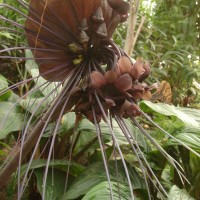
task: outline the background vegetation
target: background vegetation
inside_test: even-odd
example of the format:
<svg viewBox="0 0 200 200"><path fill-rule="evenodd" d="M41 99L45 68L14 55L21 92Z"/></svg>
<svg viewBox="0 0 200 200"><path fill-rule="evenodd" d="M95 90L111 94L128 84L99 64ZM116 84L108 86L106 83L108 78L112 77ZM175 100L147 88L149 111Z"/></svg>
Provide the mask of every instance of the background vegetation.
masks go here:
<svg viewBox="0 0 200 200"><path fill-rule="evenodd" d="M140 107L158 124L164 129L196 151L200 153L200 102L200 57L200 37L199 33L200 21L200 1L180 0L156 0L148 1L142 0L140 4L136 28L145 14L146 19L139 36L131 58L141 57L148 61L151 66L152 74L148 81L153 83L165 80L169 83L172 89L172 101L170 105L165 103L155 103L144 101L140 103ZM74 113L67 113L63 118L55 143L55 160L50 162L49 165L56 175L52 177L52 173L47 174L46 199L61 199L64 189L66 172L70 169L69 186L66 195L68 199L109 199L109 189L105 172L103 167L101 153L93 124L84 118L76 125ZM186 182L183 184L173 166L169 164L159 151L131 123L127 122L132 133L143 154L159 180L167 191L170 199L200 199L200 158L154 127L147 121L141 118L140 123L156 141L162 147L183 167L185 174L191 185ZM26 96L16 105L16 101L25 94L35 85L43 83L46 81L41 78L39 82L24 83L13 90L9 90L0 97L0 121L5 121L0 131L0 160L2 164L15 144L25 121L26 116L31 114L48 93L55 86L51 84L46 88L41 88L33 94ZM37 65L33 61L16 59L0 59L0 92L13 84L34 76L38 73ZM27 190L23 198L28 199L35 197L39 199L42 192L42 183L44 168L49 148L48 143L51 138L52 124L49 124L38 149L38 155L41 154L40 158L36 156L29 170L34 170L34 174ZM117 138L123 150L124 157L128 165L134 187L134 193L138 199L148 199L146 188L137 157L130 152L130 147L117 125L113 124L114 129L117 134ZM106 125L102 122L102 133L109 165L110 174L115 196L117 200L120 192L116 189L119 183L124 199L130 199L126 176L122 169L121 162L117 164L119 173L117 177L112 172L116 165L113 154L112 138ZM21 37L20 30L12 31L13 27L8 23L0 21L0 50L16 46L24 46L26 42L25 38ZM16 180L14 176L8 187L0 192L0 199L13 199L16 194ZM123 48L125 43L127 23L123 23L114 34L114 41ZM9 10L6 11L0 6L0 15L24 25L24 19L16 13ZM18 50L20 51L7 51L0 55L8 55L16 57L30 57L30 51ZM153 199L162 199L154 186L149 183ZM73 143L72 162L67 161L66 158L70 150ZM19 8L17 1L8 0L4 2ZM22 178L26 171L27 166L25 162L21 170ZM34 115L35 120L42 110L38 110ZM75 143L71 140L74 133L77 137ZM4 119L11 107L14 107L6 118ZM46 144L45 152L39 152Z"/></svg>

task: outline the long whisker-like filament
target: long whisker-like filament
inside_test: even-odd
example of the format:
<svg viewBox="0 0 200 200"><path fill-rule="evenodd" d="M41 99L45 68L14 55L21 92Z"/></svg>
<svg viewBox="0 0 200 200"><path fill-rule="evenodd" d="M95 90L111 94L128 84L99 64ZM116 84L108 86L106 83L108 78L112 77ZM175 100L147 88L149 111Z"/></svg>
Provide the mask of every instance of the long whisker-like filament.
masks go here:
<svg viewBox="0 0 200 200"><path fill-rule="evenodd" d="M45 199L45 195L46 183L48 171L48 167L50 160L50 159L52 152L53 147L56 134L58 129L58 125L60 124L61 119L63 115L68 102L73 90L76 87L80 80L80 78L77 78L73 86L72 87L71 91L70 91L68 96L62 108L57 121L55 129L53 133L53 137L49 153L46 167L44 177L44 186L42 195L43 199Z"/></svg>
<svg viewBox="0 0 200 200"><path fill-rule="evenodd" d="M69 89L71 87L72 87L71 85L75 79L76 77L77 79L73 87L74 87L76 86L80 79L77 75L80 73L80 69L74 78L72 75L72 77L71 84L67 84L66 86L63 86L63 91L59 96L58 101L55 101L54 105L52 106L51 111L49 108L49 114L46 121L45 120L44 126L41 132L42 133L44 132L50 120L56 109L62 100L64 96ZM26 175L25 173L24 180L22 186L24 185L25 179L27 175L28 171L28 169L29 169L34 155L36 151L36 147L39 145L39 141L41 140L38 140L36 144L36 146L33 153L28 165ZM65 109L66 106L68 102L68 100L66 100L64 106L63 104L62 110ZM28 126L27 126L24 135L28 130ZM69 99L70 95L70 93L67 98ZM31 119L30 118L28 123L30 123ZM42 134L39 136L41 139Z"/></svg>
<svg viewBox="0 0 200 200"><path fill-rule="evenodd" d="M140 111L145 118L156 127L164 133L175 141L177 142L193 153L197 156L200 157L200 154L199 153L195 151L191 148L175 137L169 133L161 127L156 123L145 113L140 109Z"/></svg>
<svg viewBox="0 0 200 200"><path fill-rule="evenodd" d="M30 17L26 16L24 13L13 7L6 4L1 4L1 7L5 7L14 11L17 13L18 13L27 19L31 20L32 21L36 24L40 26L46 30L53 34L59 38L63 40L63 42L70 42L66 39L68 38L65 38L52 30L48 27L44 25L45 24L39 22L35 20ZM20 28L24 29L25 28L21 25L17 23L12 21L13 20L6 19L5 17L1 16L0 17L1 18L3 18L1 19L7 21Z"/></svg>
<svg viewBox="0 0 200 200"><path fill-rule="evenodd" d="M115 118L123 133L129 143L132 148L133 151L137 158L141 168L142 172L144 176L146 186L148 194L149 199L151 199L151 195L149 189L147 178L147 173L145 168L142 162L141 161L140 156L139 158L138 153L136 149L133 144L133 143L130 139L130 135L132 134L130 134L128 129L123 119L121 118L119 117L121 116L115 115Z"/></svg>
<svg viewBox="0 0 200 200"><path fill-rule="evenodd" d="M108 164L106 160L106 157L102 143L100 135L100 131L99 127L97 123L96 115L95 114L95 110L93 106L92 107L92 111L94 120L95 128L96 126L96 131L99 143L100 149L101 149L102 157L104 165L104 166L106 173L107 178L110 190L110 196L112 200L113 198L113 194L111 182L109 172L108 166L107 166Z"/></svg>
<svg viewBox="0 0 200 200"><path fill-rule="evenodd" d="M134 199L134 195L133 193L132 186L129 174L125 161L123 157L123 155L118 143L115 135L109 123L109 121L102 106L96 91L94 92L96 100L104 117L109 129L115 143L118 151L122 160L122 161L124 168L128 181L129 189L130 187L131 198Z"/></svg>
<svg viewBox="0 0 200 200"><path fill-rule="evenodd" d="M53 109L54 111L57 104L56 100L51 106L49 109L41 119L32 131L23 146L23 155L22 159L24 158L34 145L35 144L40 133L40 131L43 127L45 123L44 123L48 118ZM1 180L5 180L9 179L6 177L10 177L10 176L15 170L17 166L18 161L20 156L20 152L22 151L17 151L15 156L13 158L2 171L0 174L0 185L4 185L5 183L5 182ZM57 98L59 99L61 97L65 95L63 94L59 94ZM71 87L67 86L65 87L68 89Z"/></svg>
<svg viewBox="0 0 200 200"><path fill-rule="evenodd" d="M24 95L17 100L6 114L6 115L0 124L0 129L1 129L8 116L12 110L20 101L21 100L26 96L34 92L35 90L36 92L39 88L43 87L42 89L41 91L45 89L50 83L51 82L47 81L45 82L41 85L34 88ZM54 93L54 90L55 92L60 85L61 87L61 82L57 87L53 89L49 95L45 96L44 100L42 101L35 110L36 113L37 110L42 104L43 103ZM61 72L58 74L56 75L58 76L66 70L63 70L63 72ZM57 76L53 77L56 78L56 77ZM46 86L44 87L42 86Z"/></svg>
<svg viewBox="0 0 200 200"><path fill-rule="evenodd" d="M131 118L131 119L133 122L140 130L151 142L163 155L176 170L179 175L180 178L183 184L184 184L184 182L182 178L184 178L189 184L189 182L182 172L184 171L181 165L168 154L166 152L151 136L147 133L146 132L140 124L132 117ZM179 167L180 169L177 168Z"/></svg>
<svg viewBox="0 0 200 200"><path fill-rule="evenodd" d="M9 48L1 50L0 49L0 53L1 53L14 50L27 50L27 49L40 51L55 52L61 52L61 50L51 49L36 48L26 47L11 47L13 48Z"/></svg>
<svg viewBox="0 0 200 200"><path fill-rule="evenodd" d="M169 198L169 197L166 191L163 187L158 179L151 168L143 153L141 150L141 149L138 144L134 137L130 133L128 134L129 130L128 132L128 128L126 124L122 118L122 121L125 129L125 133L126 131L128 135L127 135L127 139L130 140L130 138L131 138L136 147L140 154L140 155L144 161L149 171L148 173L147 171L147 174L151 181L151 176L149 176L149 172L150 172L158 184L165 195ZM132 148L136 149L135 148L134 145L131 143ZM153 180L152 183L153 183L155 187L157 187L154 182ZM161 194L163 193L161 192L160 192ZM144 166L143 163L142 165Z"/></svg>
<svg viewBox="0 0 200 200"><path fill-rule="evenodd" d="M0 95L2 95L10 90L12 90L16 88L22 84L23 84L33 81L31 80L35 80L42 76L48 75L48 74L53 72L57 73L57 70L59 70L63 68L63 71L58 73L60 74L59 75L64 72L68 70L64 68L66 67L71 63L66 63L61 65L54 67L56 68L51 68L53 69L46 71L48 72L41 73L37 76L24 80L12 85L7 88L0 91ZM55 77L49 80L50 81L54 81L54 78L58 76L57 74Z"/></svg>

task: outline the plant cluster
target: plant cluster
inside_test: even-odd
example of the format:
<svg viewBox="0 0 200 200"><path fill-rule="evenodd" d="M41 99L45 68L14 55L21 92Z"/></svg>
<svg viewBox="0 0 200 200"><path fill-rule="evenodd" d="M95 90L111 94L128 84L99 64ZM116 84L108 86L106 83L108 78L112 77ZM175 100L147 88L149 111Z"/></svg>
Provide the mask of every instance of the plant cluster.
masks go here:
<svg viewBox="0 0 200 200"><path fill-rule="evenodd" d="M151 72L149 63L139 58L134 63L127 55L111 38L118 24L125 22L128 18L129 4L122 0L40 0L31 0L29 4L22 0L18 0L16 4L11 1L1 5L1 9L6 12L1 13L1 18L4 23L2 30L7 31L8 35L14 32L20 35L20 42L14 43L9 43L0 50L0 60L14 60L17 67L18 61L25 60L21 63L22 71L27 76L21 76L21 81L11 85L6 78L0 75L0 163L0 175L1 199L11 199L17 194L18 199L112 199L188 199L199 198L199 176L200 146L200 113L197 109L177 107L167 104L150 102L155 85L149 85L145 83ZM23 40L22 35L27 39L27 43ZM12 16L20 16L24 19L18 18ZM144 57L145 49L142 55Z"/></svg>

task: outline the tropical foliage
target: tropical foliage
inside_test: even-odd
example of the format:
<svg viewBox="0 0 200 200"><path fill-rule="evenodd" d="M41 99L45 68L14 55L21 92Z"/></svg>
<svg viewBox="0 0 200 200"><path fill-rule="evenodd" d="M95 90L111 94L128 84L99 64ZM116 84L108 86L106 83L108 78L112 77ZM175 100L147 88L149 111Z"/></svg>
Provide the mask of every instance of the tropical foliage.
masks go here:
<svg viewBox="0 0 200 200"><path fill-rule="evenodd" d="M140 34L132 58L141 57L150 62L152 73L147 82L151 83L167 80L172 88L173 96L172 105L161 102L154 103L150 101L143 100L139 104L142 116L127 119L116 117L112 119L110 127L105 118L97 125L83 116L76 115L72 109L63 115L60 124L53 120L46 124L33 149L33 154L29 153L23 161L19 160L18 172L12 175L8 185L0 190L0 199L14 199L17 195L21 199L41 199L41 195L47 199L81 199L86 200L97 199L125 199L129 200L133 198L130 191L133 191L135 199L194 199L198 200L200 196L199 184L200 178L200 121L199 101L198 79L200 75L199 51L199 2L184 0L174 1L170 0L160 1L151 1L151 6L146 6L145 1L141 1L138 19L138 25L142 15L148 15ZM20 142L22 147L24 140L22 135L30 130L34 130L39 118L43 117L54 100L62 91L64 85L53 82L48 82L40 76L38 65L33 58L31 51L24 48L12 50L11 47L24 47L26 41L22 36L22 30L17 28L13 33L13 28L8 21L3 19L0 31L0 74L0 139L0 169L3 170L5 163L9 161L18 149ZM15 11L0 7L0 14L8 19L23 25L25 18ZM119 26L114 35L114 41L123 47L126 33L126 22ZM27 12L22 3L15 1L6 1L6 3L25 13ZM15 84L21 80L21 84ZM15 57L22 58L16 60ZM118 144L121 151L117 148Z"/></svg>

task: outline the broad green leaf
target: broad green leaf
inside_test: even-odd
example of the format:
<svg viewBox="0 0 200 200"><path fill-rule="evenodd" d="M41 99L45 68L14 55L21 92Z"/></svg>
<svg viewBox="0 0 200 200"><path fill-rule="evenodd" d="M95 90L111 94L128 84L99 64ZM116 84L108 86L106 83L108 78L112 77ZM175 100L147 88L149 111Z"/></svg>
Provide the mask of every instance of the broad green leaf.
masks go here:
<svg viewBox="0 0 200 200"><path fill-rule="evenodd" d="M97 137L95 125L86 119L83 119L80 123L78 129L81 133L74 152L79 152L82 148L96 137ZM148 144L145 140L143 136L138 129L127 120L125 120L125 121L130 132L134 138L138 145L147 151L149 150L149 148ZM128 144L127 140L124 135L121 129L118 125L115 120L112 121L113 131L117 139L117 141L119 144L120 145L126 145ZM112 145L112 135L110 132L108 125L103 121L100 122L101 132L105 143ZM99 147L98 141L95 143L94 143L93 147Z"/></svg>
<svg viewBox="0 0 200 200"><path fill-rule="evenodd" d="M153 103L149 101L143 101L140 103L140 107L146 112L150 112L154 111L155 113L159 113L165 116L174 116L181 120L186 126L188 126L196 128L200 127L200 124L199 119L196 119L192 116L200 116L200 111L195 109L179 108L172 105L161 103ZM188 112L192 111L191 112L191 113Z"/></svg>
<svg viewBox="0 0 200 200"><path fill-rule="evenodd" d="M194 133L187 131L189 132L184 132L176 134L175 137L181 141L185 144L197 151L200 152L200 129L199 131L195 133L193 132Z"/></svg>
<svg viewBox="0 0 200 200"><path fill-rule="evenodd" d="M193 128L187 127L177 128L176 130L176 125L173 131L167 131L172 134L173 134L174 137L189 147L193 149L197 152L200 152L200 129L198 128ZM165 139L163 135L162 144L162 146L165 147L177 145L179 145L181 144L177 141L171 138L165 137ZM173 126L173 124L169 124L172 126ZM162 134L164 133L159 133Z"/></svg>
<svg viewBox="0 0 200 200"><path fill-rule="evenodd" d="M41 97L43 98L28 98L20 100L19 104L27 111L31 113L33 113L34 112L36 116L42 113L48 105L48 103L45 99L45 97Z"/></svg>
<svg viewBox="0 0 200 200"><path fill-rule="evenodd" d="M8 83L6 78L4 76L0 75L0 90L4 89L8 87Z"/></svg>
<svg viewBox="0 0 200 200"><path fill-rule="evenodd" d="M62 117L62 122L61 123L64 130L67 131L70 129L74 128L76 117L75 113L74 112L70 112L66 114Z"/></svg>
<svg viewBox="0 0 200 200"><path fill-rule="evenodd" d="M55 169L49 169L46 182L45 193L45 199L50 200L56 200L61 199L62 195L63 196L65 188L66 177L66 173L63 172ZM44 187L44 182L43 184L44 178L43 180L44 174L44 169L40 169L42 168L35 170L34 173L36 175L37 181L37 187L41 195L42 195ZM71 181L69 180L68 180L69 182Z"/></svg>
<svg viewBox="0 0 200 200"><path fill-rule="evenodd" d="M75 148L74 151L75 154L79 152L82 148L95 138L97 137L97 135L95 125L88 120L87 119L83 119L80 123L78 127L78 131L80 132L80 136ZM112 144L112 136L109 129L108 125L104 122L100 122L101 132L105 143L109 143ZM128 144L121 130L115 121L113 119L113 130L116 136L117 140L120 145L123 144ZM92 146L91 149L92 150L99 148L99 144L97 139Z"/></svg>
<svg viewBox="0 0 200 200"><path fill-rule="evenodd" d="M71 165L70 166L70 173L75 176L80 175L78 174L82 173L85 168L81 165L75 163L71 161L72 162L70 162L66 160L52 160L51 162L50 160L49 166L64 172L67 172L67 166ZM32 169L36 169L46 167L47 161L48 160L42 160L38 159L40 160L33 160L30 167L30 171ZM21 167L21 176L26 172L28 164L26 164Z"/></svg>
<svg viewBox="0 0 200 200"><path fill-rule="evenodd" d="M196 200L190 196L185 189L180 189L175 185L173 186L172 187L169 192L169 196L171 200Z"/></svg>
<svg viewBox="0 0 200 200"><path fill-rule="evenodd" d="M66 179L67 176L66 173L68 170L68 166L70 166L69 171L70 175L68 180L70 184L72 179L72 178L77 176L81 173L82 173L85 168L81 165L75 163L71 161L72 162L70 162L66 160L51 160L49 164L49 168L48 172L46 185L45 192L45 199L48 199L57 200L63 196L65 187ZM34 170L34 174L36 175L37 179L37 184L40 194L42 194L43 190L43 184L44 184L43 180L45 168L47 164L47 160L33 160L30 166L30 170ZM21 167L21 174L19 175L23 176L27 170L28 164L26 164Z"/></svg>
<svg viewBox="0 0 200 200"><path fill-rule="evenodd" d="M8 88L8 84L7 80L4 76L0 75L0 92L5 89ZM11 95L13 93L9 90L3 94L0 95L0 101L7 101Z"/></svg>
<svg viewBox="0 0 200 200"><path fill-rule="evenodd" d="M189 108L185 107L179 107L178 110L184 113L188 116L189 116L195 120L197 123L198 121L199 126L197 127L200 127L200 110L198 109Z"/></svg>
<svg viewBox="0 0 200 200"><path fill-rule="evenodd" d="M11 97L12 93L12 91L9 91L1 95L0 96L0 101L6 101Z"/></svg>
<svg viewBox="0 0 200 200"><path fill-rule="evenodd" d="M191 158L190 161L190 165L193 172L194 173L199 173L200 171L200 158L195 155L191 153L190 158Z"/></svg>
<svg viewBox="0 0 200 200"><path fill-rule="evenodd" d="M101 183L102 182L107 181L107 179L103 163L101 162L96 162L88 167L72 184L65 195L66 200L67 199L75 199L82 195L86 194L87 192L95 186ZM108 164L110 177L111 181L118 182L124 185L128 185L127 183L127 179L126 175L124 171L124 168L120 160L118 161L117 162L117 167L118 171L116 173L116 166L114 161L110 161ZM128 168L130 176L133 186L134 189L143 188L145 188L144 181L136 171L136 170L128 165L129 166Z"/></svg>
<svg viewBox="0 0 200 200"><path fill-rule="evenodd" d="M0 33L0 38L2 36L8 39L13 39L15 38L11 35L14 35L8 32L2 31ZM3 3L3 0L0 0L0 4Z"/></svg>
<svg viewBox="0 0 200 200"><path fill-rule="evenodd" d="M83 200L106 200L111 199L110 192L110 190L109 185L107 181L105 181L95 186L88 192L87 193L82 199ZM121 199L126 200L130 200L131 198L130 194L129 187L119 183L115 182L111 182L112 189L113 195L113 200L117 200Z"/></svg>
<svg viewBox="0 0 200 200"><path fill-rule="evenodd" d="M191 160L190 158L190 164L192 171L193 176L192 177L192 181L191 179L192 186L191 190L193 190L189 193L192 195L197 199L199 198L200 194L199 186L200 180L200 158L195 155L191 153L190 156Z"/></svg>
<svg viewBox="0 0 200 200"><path fill-rule="evenodd" d="M0 102L0 111L1 115L0 116L0 139L1 139L5 138L8 134L14 131L16 131L21 130L25 122L23 118L24 116L24 115L20 113L20 109L13 103L7 102Z"/></svg>

